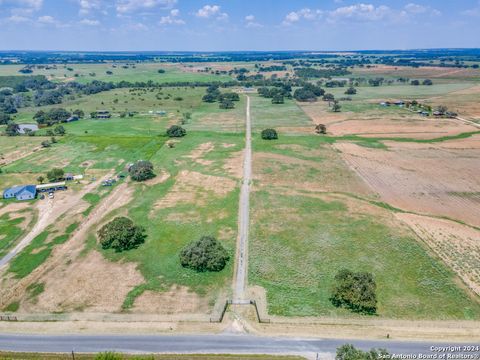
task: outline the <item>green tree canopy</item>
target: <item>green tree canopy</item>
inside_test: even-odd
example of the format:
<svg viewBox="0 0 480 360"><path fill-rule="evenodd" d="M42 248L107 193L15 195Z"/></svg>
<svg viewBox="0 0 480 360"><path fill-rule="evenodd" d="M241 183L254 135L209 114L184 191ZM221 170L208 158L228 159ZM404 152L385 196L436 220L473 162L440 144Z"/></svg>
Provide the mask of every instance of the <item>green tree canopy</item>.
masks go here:
<svg viewBox="0 0 480 360"><path fill-rule="evenodd" d="M199 240L191 243L182 249L180 256L181 265L184 267L190 268L199 272L212 271L221 271L226 265L229 259L228 253L219 241L212 236L202 236Z"/></svg>
<svg viewBox="0 0 480 360"><path fill-rule="evenodd" d="M376 290L376 284L372 274L365 272L358 272L356 273L346 269L343 269L337 273L334 279L334 285L332 291L331 301L335 306L339 307L343 306L348 308L355 312L370 314L375 314L377 305Z"/></svg>
<svg viewBox="0 0 480 360"><path fill-rule="evenodd" d="M152 163L148 161L140 160L135 163L130 167L129 172L130 175L133 180L138 181L144 181L155 177L156 176L153 171L153 165Z"/></svg>
<svg viewBox="0 0 480 360"><path fill-rule="evenodd" d="M51 181L56 181L63 180L64 176L64 170L59 168L53 168L52 170L48 171L46 175L48 180Z"/></svg>
<svg viewBox="0 0 480 360"><path fill-rule="evenodd" d="M131 219L124 217L117 217L105 225L97 232L103 249L108 249L113 248L116 252L120 252L133 249L144 243L146 238L145 231L141 226L136 226Z"/></svg>
<svg viewBox="0 0 480 360"><path fill-rule="evenodd" d="M176 125L172 125L168 130L167 128L167 132L166 132L169 137L182 137L186 135L186 131L183 127Z"/></svg>
<svg viewBox="0 0 480 360"><path fill-rule="evenodd" d="M278 139L278 135L276 130L275 129L267 128L269 129L264 129L261 134L262 139L267 140L274 140Z"/></svg>

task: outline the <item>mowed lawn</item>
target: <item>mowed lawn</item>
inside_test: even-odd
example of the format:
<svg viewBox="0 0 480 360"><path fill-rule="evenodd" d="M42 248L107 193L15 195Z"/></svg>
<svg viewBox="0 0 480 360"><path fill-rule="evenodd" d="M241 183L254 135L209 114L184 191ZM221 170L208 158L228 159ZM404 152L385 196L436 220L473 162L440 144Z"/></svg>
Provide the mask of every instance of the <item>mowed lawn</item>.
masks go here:
<svg viewBox="0 0 480 360"><path fill-rule="evenodd" d="M329 300L336 273L341 269L346 268L356 271L370 271L377 281L378 315L387 318L432 319L480 319L480 304L459 287L459 283L452 272L443 263L431 256L424 245L407 229L396 222L390 212L359 194L337 193L335 187L336 178L318 176L318 186L328 189L324 191L312 189L298 190L296 186L313 180L307 167L292 166L303 158L290 151L283 166L267 166L257 162L253 172L266 178L282 178L282 188L272 184L257 184L256 191L252 193L251 206L252 220L249 250L249 281L251 285L260 285L266 289L269 313L274 315L293 316L353 316L348 310L335 308ZM294 137L285 137L275 142L276 150L270 149L273 145L256 141L254 152L278 154L278 146L292 143ZM342 168L343 164L317 154L316 160L327 174L334 167ZM305 141L305 135L301 141L302 146L316 149L315 141ZM283 183L290 178L291 184Z"/></svg>

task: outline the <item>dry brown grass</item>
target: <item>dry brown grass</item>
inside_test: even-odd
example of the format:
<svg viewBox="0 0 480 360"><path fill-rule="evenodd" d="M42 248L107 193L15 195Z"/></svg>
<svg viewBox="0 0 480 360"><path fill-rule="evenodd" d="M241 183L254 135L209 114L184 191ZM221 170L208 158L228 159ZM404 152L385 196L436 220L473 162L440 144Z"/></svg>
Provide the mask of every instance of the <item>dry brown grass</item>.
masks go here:
<svg viewBox="0 0 480 360"><path fill-rule="evenodd" d="M480 187L480 169L477 165L480 154L480 147L470 141L471 148L465 149L465 142L460 140L460 149L451 147L457 141L435 144L405 143L388 142L389 151L367 148L350 143L338 143L333 146L341 151L344 159L366 182L371 188L381 196L382 200L396 207L409 211L448 217L466 222L472 225L480 226L480 198L477 194Z"/></svg>

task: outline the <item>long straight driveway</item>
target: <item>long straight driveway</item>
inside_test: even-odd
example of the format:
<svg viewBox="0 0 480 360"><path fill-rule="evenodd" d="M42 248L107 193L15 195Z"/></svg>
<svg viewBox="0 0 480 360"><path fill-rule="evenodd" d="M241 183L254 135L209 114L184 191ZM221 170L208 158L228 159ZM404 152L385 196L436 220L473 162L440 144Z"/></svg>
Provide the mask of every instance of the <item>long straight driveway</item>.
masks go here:
<svg viewBox="0 0 480 360"><path fill-rule="evenodd" d="M237 241L236 262L236 269L234 289L234 301L243 300L244 296L247 279L248 251L249 219L249 201L251 176L252 170L251 129L250 104L250 97L247 96L246 114L245 137L244 162L243 165L243 177L239 202L239 219L238 223L239 229L239 237Z"/></svg>

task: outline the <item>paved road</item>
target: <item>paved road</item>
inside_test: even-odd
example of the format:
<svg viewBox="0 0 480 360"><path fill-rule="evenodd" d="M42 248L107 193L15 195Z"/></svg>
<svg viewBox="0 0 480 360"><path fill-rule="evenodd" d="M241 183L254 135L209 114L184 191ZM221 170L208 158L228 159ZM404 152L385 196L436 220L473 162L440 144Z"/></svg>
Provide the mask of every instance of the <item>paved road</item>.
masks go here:
<svg viewBox="0 0 480 360"><path fill-rule="evenodd" d="M0 349L6 351L31 352L69 352L73 350L77 352L97 352L111 350L129 353L254 353L262 354L289 353L313 354L318 353L334 353L337 347L349 342L362 349L367 350L373 347L379 348L385 348L391 353L414 354L431 354L430 346L450 346L455 344L445 344L418 342L345 340L331 339L305 339L262 337L239 335L186 335L152 336L130 335L114 336L106 335L94 336L72 335L18 335L0 334Z"/></svg>
<svg viewBox="0 0 480 360"><path fill-rule="evenodd" d="M237 244L236 271L234 291L234 300L236 301L244 299L244 294L246 285L247 271L248 242L249 226L249 202L252 162L251 137L250 99L247 95L246 116L246 129L243 171L243 179L241 188L239 210L239 239Z"/></svg>

